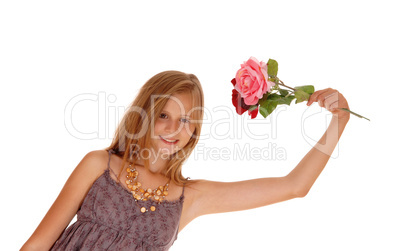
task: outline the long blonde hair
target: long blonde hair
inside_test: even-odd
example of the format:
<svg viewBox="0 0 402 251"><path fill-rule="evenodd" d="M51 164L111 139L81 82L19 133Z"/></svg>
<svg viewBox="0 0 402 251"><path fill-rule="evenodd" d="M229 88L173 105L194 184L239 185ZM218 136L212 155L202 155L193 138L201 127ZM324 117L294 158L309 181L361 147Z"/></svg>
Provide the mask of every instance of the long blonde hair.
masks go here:
<svg viewBox="0 0 402 251"><path fill-rule="evenodd" d="M123 159L121 167L121 174L126 163L128 162L136 164L134 159L135 149L150 149L151 145L151 134L150 125L154 125L155 119L155 114L159 115L171 96L175 94L186 93L190 93L192 97L192 104L193 110L190 117L195 126L195 130L188 143L180 150L172 155L168 161L167 165L166 176L171 179L174 183L180 186L191 180L185 179L182 174L182 166L193 150L198 142L201 130L204 112L204 97L203 90L199 81L195 75L176 71L164 71L154 76L144 84L124 115L115 132L114 138L110 146L104 150L112 149ZM144 163L146 168L149 168L149 158L145 158ZM146 128L146 133L143 132L143 128Z"/></svg>

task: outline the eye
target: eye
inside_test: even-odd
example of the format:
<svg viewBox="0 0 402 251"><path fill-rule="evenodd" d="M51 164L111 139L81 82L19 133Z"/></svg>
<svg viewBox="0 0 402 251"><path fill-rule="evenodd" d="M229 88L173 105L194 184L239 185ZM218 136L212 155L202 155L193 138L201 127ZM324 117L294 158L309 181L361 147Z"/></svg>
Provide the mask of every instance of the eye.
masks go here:
<svg viewBox="0 0 402 251"><path fill-rule="evenodd" d="M159 117L160 118L164 119L168 117L167 116L165 113L161 113ZM185 123L189 123L191 121L184 118L182 118L181 121Z"/></svg>

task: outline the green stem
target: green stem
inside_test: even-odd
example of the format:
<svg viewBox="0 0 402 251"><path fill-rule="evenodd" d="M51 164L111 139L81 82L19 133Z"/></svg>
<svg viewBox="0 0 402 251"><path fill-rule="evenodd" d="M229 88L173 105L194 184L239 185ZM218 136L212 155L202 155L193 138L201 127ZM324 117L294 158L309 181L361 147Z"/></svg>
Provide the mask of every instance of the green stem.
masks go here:
<svg viewBox="0 0 402 251"><path fill-rule="evenodd" d="M363 118L369 121L371 120L361 115L351 111L349 109L343 108L338 108L340 109L350 113L360 118ZM296 89L288 86L283 83L283 81L282 81L277 77L274 78L279 81L278 82L277 84L285 87L290 89L294 91L295 93ZM287 95L288 96L290 93Z"/></svg>
<svg viewBox="0 0 402 251"><path fill-rule="evenodd" d="M371 120L363 116L349 110L350 109L342 108L337 108L345 111L346 111L360 118L363 118L369 121Z"/></svg>
<svg viewBox="0 0 402 251"><path fill-rule="evenodd" d="M279 84L278 82L277 84L285 87L290 89L294 91L296 91L296 89L288 86L283 83L283 81L281 81L278 77L274 77L278 80Z"/></svg>

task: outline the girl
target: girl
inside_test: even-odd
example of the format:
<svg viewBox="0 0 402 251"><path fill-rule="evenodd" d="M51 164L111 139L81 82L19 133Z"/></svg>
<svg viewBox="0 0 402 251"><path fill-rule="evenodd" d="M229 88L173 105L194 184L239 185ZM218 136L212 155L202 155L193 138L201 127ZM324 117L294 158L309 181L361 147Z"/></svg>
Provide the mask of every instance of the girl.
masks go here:
<svg viewBox="0 0 402 251"><path fill-rule="evenodd" d="M290 173L284 177L264 178L234 182L217 182L205 180L189 180L182 177L182 166L197 144L200 135L203 117L204 98L202 88L196 76L176 71L166 71L156 75L146 82L125 114L116 131L111 145L105 149L89 152L81 161L72 173L56 200L35 231L20 250L168 250L176 239L179 232L190 222L201 215L250 209L306 195L325 166L339 139L349 119L349 113L335 108L341 107L349 108L346 99L337 91L333 89L320 90L311 95L307 105L317 102L332 113L332 119L325 133L319 141ZM78 221L66 228L76 213Z"/></svg>

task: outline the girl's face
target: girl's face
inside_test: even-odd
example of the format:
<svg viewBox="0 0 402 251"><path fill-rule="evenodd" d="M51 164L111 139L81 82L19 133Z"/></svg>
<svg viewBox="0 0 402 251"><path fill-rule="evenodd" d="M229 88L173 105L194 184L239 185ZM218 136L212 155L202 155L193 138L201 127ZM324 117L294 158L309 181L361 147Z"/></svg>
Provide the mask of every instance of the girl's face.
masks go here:
<svg viewBox="0 0 402 251"><path fill-rule="evenodd" d="M156 149L154 149L158 155L164 154L167 158L167 155L171 155L183 148L189 141L195 129L195 125L191 121L192 106L191 93L182 93L178 94L172 95L160 114L155 114L155 123L154 130L151 134L151 140Z"/></svg>

